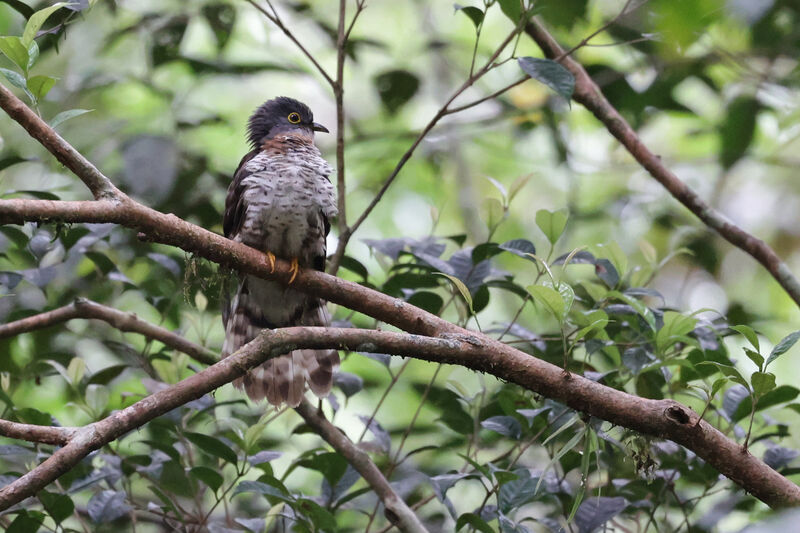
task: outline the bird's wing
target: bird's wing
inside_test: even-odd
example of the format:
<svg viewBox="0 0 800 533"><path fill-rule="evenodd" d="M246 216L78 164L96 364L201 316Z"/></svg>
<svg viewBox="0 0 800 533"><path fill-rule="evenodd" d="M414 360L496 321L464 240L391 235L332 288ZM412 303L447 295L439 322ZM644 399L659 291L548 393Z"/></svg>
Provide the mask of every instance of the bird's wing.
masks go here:
<svg viewBox="0 0 800 533"><path fill-rule="evenodd" d="M244 191L243 180L251 174L246 168L247 163L257 155L259 151L255 149L245 155L240 162L234 175L231 183L228 189L223 220L223 231L225 236L229 238L234 238L240 231L244 218L246 208L244 200Z"/></svg>

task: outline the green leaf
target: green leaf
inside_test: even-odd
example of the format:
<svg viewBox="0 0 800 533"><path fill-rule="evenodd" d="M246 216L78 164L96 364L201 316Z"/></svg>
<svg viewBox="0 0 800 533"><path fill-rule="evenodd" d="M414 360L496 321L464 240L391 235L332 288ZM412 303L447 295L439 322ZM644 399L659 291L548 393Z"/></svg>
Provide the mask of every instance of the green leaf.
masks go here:
<svg viewBox="0 0 800 533"><path fill-rule="evenodd" d="M485 14L482 10L472 6L462 6L458 4L454 4L454 10L462 12L469 17L477 29L482 24Z"/></svg>
<svg viewBox="0 0 800 533"><path fill-rule="evenodd" d="M532 257L536 252L534 244L525 239L514 239L505 242L499 245L499 249L512 253L518 256L533 262L536 262L536 258Z"/></svg>
<svg viewBox="0 0 800 533"><path fill-rule="evenodd" d="M738 332L744 336L756 350L760 352L760 346L757 333L749 326L745 325L734 325L729 328Z"/></svg>
<svg viewBox="0 0 800 533"><path fill-rule="evenodd" d="M236 464L237 460L237 455L231 448L220 440L214 437L198 433L188 432L183 434L187 439L200 449L209 454L232 464Z"/></svg>
<svg viewBox="0 0 800 533"><path fill-rule="evenodd" d="M525 186L533 177L533 174L527 174L519 177L513 182L509 189L508 196L508 203L511 203L516 196Z"/></svg>
<svg viewBox="0 0 800 533"><path fill-rule="evenodd" d="M56 78L42 75L37 75L28 79L27 85L37 102L42 100L54 85L56 81Z"/></svg>
<svg viewBox="0 0 800 533"><path fill-rule="evenodd" d="M71 4L68 2L58 2L50 6L36 12L28 19L21 39L23 43L27 48L34 39L37 33L49 16L57 10Z"/></svg>
<svg viewBox="0 0 800 533"><path fill-rule="evenodd" d="M74 513L74 504L70 497L65 494L61 494L45 491L41 491L36 495L42 503L44 508L54 521L58 524Z"/></svg>
<svg viewBox="0 0 800 533"><path fill-rule="evenodd" d="M729 169L744 156L753 140L756 127L756 121L760 106L757 100L751 96L739 96L728 105L727 114L719 130L721 147L719 153L720 163L725 170Z"/></svg>
<svg viewBox="0 0 800 533"><path fill-rule="evenodd" d="M333 515L326 509L322 507L314 501L306 499L298 500L297 508L304 514L311 519L312 523L318 530L328 532L336 531L336 521Z"/></svg>
<svg viewBox="0 0 800 533"><path fill-rule="evenodd" d="M29 59L29 53L28 46L24 44L20 38L15 36L4 36L0 38L0 52L1 52L25 72L27 72L27 68Z"/></svg>
<svg viewBox="0 0 800 533"><path fill-rule="evenodd" d="M697 364L697 366L704 365L713 365L725 376L731 380L742 385L750 391L750 386L738 370L734 367L730 365L724 364L714 361L703 361Z"/></svg>
<svg viewBox="0 0 800 533"><path fill-rule="evenodd" d="M11 84L21 89L23 89L30 99L33 100L33 96L27 88L27 84L25 79L22 75L15 71L9 69L1 68L0 67L0 71Z"/></svg>
<svg viewBox="0 0 800 533"><path fill-rule="evenodd" d="M112 271L116 269L116 264L104 254L100 252L92 251L88 251L83 254L92 261L103 274L107 274Z"/></svg>
<svg viewBox="0 0 800 533"><path fill-rule="evenodd" d="M553 212L545 209L537 211L535 218L536 223L551 243L555 244L563 232L567 222L568 216L566 210L561 210Z"/></svg>
<svg viewBox="0 0 800 533"><path fill-rule="evenodd" d="M503 13L510 19L515 23L519 21L522 15L523 7L522 0L497 0L500 6Z"/></svg>
<svg viewBox="0 0 800 533"><path fill-rule="evenodd" d="M522 70L532 78L537 80L545 84L569 102L571 100L575 84L575 79L572 73L560 64L552 60L530 57L520 57L518 62Z"/></svg>
<svg viewBox="0 0 800 533"><path fill-rule="evenodd" d="M345 458L337 452L326 452L324 453L319 453L298 462L300 466L322 473L331 486L335 486L345 473L348 464Z"/></svg>
<svg viewBox="0 0 800 533"><path fill-rule="evenodd" d="M122 364L120 365L113 365L105 368L91 375L88 380L88 384L95 384L106 385L130 366Z"/></svg>
<svg viewBox="0 0 800 533"><path fill-rule="evenodd" d="M714 398L719 391L729 380L725 377L721 377L716 380L712 385L710 393L710 398Z"/></svg>
<svg viewBox="0 0 800 533"><path fill-rule="evenodd" d="M800 390L794 387L785 385L781 385L773 389L759 397L755 411L758 412L779 404L789 402L795 399L800 394ZM750 396L746 396L740 402L732 416L733 421L737 421L750 415L751 410L752 400Z"/></svg>
<svg viewBox="0 0 800 533"><path fill-rule="evenodd" d="M764 357L757 352L748 348L743 348L744 352L753 363L757 366L760 371L764 362Z"/></svg>
<svg viewBox="0 0 800 533"><path fill-rule="evenodd" d="M70 384L77 386L83 378L86 366L84 360L79 357L75 357L70 362L66 371L66 377Z"/></svg>
<svg viewBox="0 0 800 533"><path fill-rule="evenodd" d="M109 401L110 395L108 388L103 385L97 384L91 384L86 387L85 398L86 402L90 409L98 416L102 415Z"/></svg>
<svg viewBox="0 0 800 533"><path fill-rule="evenodd" d="M583 437L587 429L586 425L578 430L574 436L557 452L553 456L546 466L544 468L534 490L534 493L538 492L539 487L545 478L545 473L567 453L575 448Z"/></svg>
<svg viewBox="0 0 800 533"><path fill-rule="evenodd" d="M43 513L35 511L30 511L22 510L12 522L10 523L5 531L7 533L28 533L38 531L45 517Z"/></svg>
<svg viewBox="0 0 800 533"><path fill-rule="evenodd" d="M659 353L663 353L668 348L677 342L679 342L689 333L695 328L697 321L695 318L678 313L674 311L666 311L663 316L663 327L657 331L655 340L656 342L656 348Z"/></svg>
<svg viewBox="0 0 800 533"><path fill-rule="evenodd" d="M484 533L494 533L494 530L482 519L477 515L473 513L465 513L458 517L456 524L456 531L460 531L464 526L469 525L474 530Z"/></svg>
<svg viewBox="0 0 800 533"><path fill-rule="evenodd" d="M499 415L495 416L492 416L481 422L481 426L486 429L496 432L513 439L518 439L521 434L521 427L519 422L512 416Z"/></svg>
<svg viewBox="0 0 800 533"><path fill-rule="evenodd" d="M622 277L626 274L628 266L628 261L627 257L617 242L611 242L595 246L596 255L600 257L605 257L609 259L615 268L619 276Z"/></svg>
<svg viewBox="0 0 800 533"><path fill-rule="evenodd" d="M57 114L50 122L50 126L54 129L61 124L73 118L85 114L94 110L88 109L71 109Z"/></svg>
<svg viewBox="0 0 800 533"><path fill-rule="evenodd" d="M497 189L501 196L504 205L507 205L508 201L508 193L504 185L492 177L486 176L486 179Z"/></svg>
<svg viewBox="0 0 800 533"><path fill-rule="evenodd" d="M252 492L262 494L266 496L272 496L280 499L284 501L292 501L288 490L280 484L279 480L273 480L282 487L273 486L273 484L269 484L262 481L243 481L239 483L233 493L234 496L238 494Z"/></svg>
<svg viewBox="0 0 800 533"><path fill-rule="evenodd" d="M30 43L28 49L28 53L27 68L26 72L30 70L33 66L38 58L40 53L40 50L37 43L34 41Z"/></svg>
<svg viewBox="0 0 800 533"><path fill-rule="evenodd" d="M456 287L468 305L472 313L473 309L472 297L466 285L459 279L453 276L439 272L435 274L447 277Z"/></svg>
<svg viewBox="0 0 800 533"><path fill-rule="evenodd" d="M551 287L543 285L532 285L527 288L532 297L537 301L545 305L545 306L555 317L560 322L561 322L565 313L565 303L560 293Z"/></svg>
<svg viewBox="0 0 800 533"><path fill-rule="evenodd" d="M383 105L390 114L394 114L404 105L418 92L420 84L419 78L414 74L405 70L396 69L383 72L374 77L374 83L380 97Z"/></svg>
<svg viewBox="0 0 800 533"><path fill-rule="evenodd" d="M776 359L791 348L800 338L800 331L795 331L785 337L774 347L766 361L765 368Z"/></svg>
<svg viewBox="0 0 800 533"><path fill-rule="evenodd" d="M776 385L775 380L775 374L764 372L754 372L751 377L751 381L753 390L757 396L761 396L766 393L774 389Z"/></svg>
<svg viewBox="0 0 800 533"><path fill-rule="evenodd" d="M489 231L493 232L507 216L508 214L506 209L501 201L495 198L486 198L482 204L482 213Z"/></svg>
<svg viewBox="0 0 800 533"><path fill-rule="evenodd" d="M643 303L636 299L618 291L614 290L607 293L607 298L616 298L626 303L635 309L639 315L643 318L652 330L655 331L656 327L655 318L652 311L643 304Z"/></svg>
<svg viewBox="0 0 800 533"><path fill-rule="evenodd" d="M201 481L215 492L216 492L223 483L225 479L218 472L208 467L202 466L196 466L191 469L189 473L191 476Z"/></svg>

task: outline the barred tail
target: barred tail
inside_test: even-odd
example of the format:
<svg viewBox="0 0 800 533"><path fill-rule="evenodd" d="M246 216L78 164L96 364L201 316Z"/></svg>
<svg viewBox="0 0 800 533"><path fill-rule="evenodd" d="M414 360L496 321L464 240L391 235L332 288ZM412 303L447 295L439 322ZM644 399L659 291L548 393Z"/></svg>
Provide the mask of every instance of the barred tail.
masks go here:
<svg viewBox="0 0 800 533"><path fill-rule="evenodd" d="M324 301L284 287L274 283L246 276L223 315L226 332L222 355L227 357L256 337L260 330L294 325L315 326L329 326L330 317ZM304 396L306 382L315 395L323 397L328 395L332 386L334 373L340 362L337 350L321 350L301 349L273 358L234 381L234 386L245 391L252 400L257 401L266 398L270 404L278 406L284 403L292 407L298 406Z"/></svg>

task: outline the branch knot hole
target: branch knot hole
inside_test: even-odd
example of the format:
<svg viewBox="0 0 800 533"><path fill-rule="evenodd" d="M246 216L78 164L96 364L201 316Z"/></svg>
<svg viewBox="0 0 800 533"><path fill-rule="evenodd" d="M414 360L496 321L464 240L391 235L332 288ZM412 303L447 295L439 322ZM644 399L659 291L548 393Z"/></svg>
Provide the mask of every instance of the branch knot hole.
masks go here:
<svg viewBox="0 0 800 533"><path fill-rule="evenodd" d="M676 405L672 405L665 410L665 414L667 418L679 424L684 425L688 424L692 417L680 406Z"/></svg>

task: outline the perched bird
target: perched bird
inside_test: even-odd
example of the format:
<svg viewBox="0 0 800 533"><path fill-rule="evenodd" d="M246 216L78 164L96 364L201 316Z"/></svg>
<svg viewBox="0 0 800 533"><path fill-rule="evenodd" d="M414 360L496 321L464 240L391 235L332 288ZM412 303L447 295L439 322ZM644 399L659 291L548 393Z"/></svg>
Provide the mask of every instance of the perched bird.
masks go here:
<svg viewBox="0 0 800 533"><path fill-rule="evenodd" d="M263 103L249 118L248 135L252 150L243 157L228 189L223 224L225 236L261 251L274 269L275 256L290 261L294 272L288 287L276 282L263 280L250 275L240 274L237 289L223 305L223 320L226 335L221 356L226 357L256 337L260 330L292 326L328 326L331 320L324 300L290 288L299 267L324 270L326 259L326 238L330 228L330 219L337 214L334 189L328 177L333 171L313 142L315 131L328 132L326 128L314 121L312 111L304 104L289 97L278 97ZM306 382L317 396L326 396L330 391L339 356L336 350L307 350L303 349L272 359L233 382L237 388L244 389L252 400L267 399L270 404L297 406L303 398Z"/></svg>

